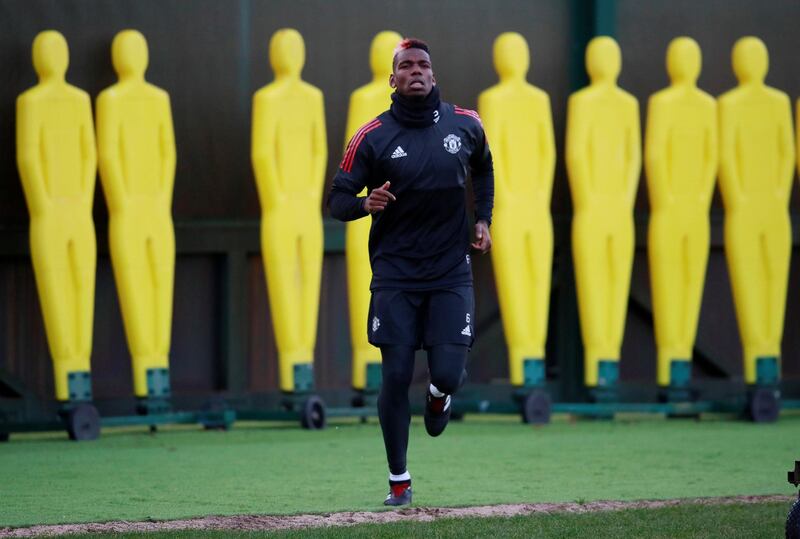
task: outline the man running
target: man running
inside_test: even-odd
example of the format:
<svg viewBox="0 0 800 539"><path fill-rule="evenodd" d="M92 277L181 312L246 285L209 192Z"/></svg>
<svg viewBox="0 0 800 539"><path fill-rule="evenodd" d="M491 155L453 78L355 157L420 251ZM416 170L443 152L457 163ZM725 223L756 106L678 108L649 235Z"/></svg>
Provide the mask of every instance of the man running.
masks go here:
<svg viewBox="0 0 800 539"><path fill-rule="evenodd" d="M351 139L333 182L328 204L332 216L344 222L372 215L369 249L373 278L368 330L369 341L382 351L382 386L378 400L378 411L388 459L390 491L383 504L392 506L408 504L412 501L411 479L406 463L410 418L408 394L414 368L415 350L423 348L427 351L430 380L424 416L427 433L436 437L444 431L450 417L450 398L464 382L467 353L474 340L474 300L469 245L485 254L491 249L490 226L493 202L493 170L491 154L477 113L441 101L432 69L428 46L418 39L405 39L396 48L389 83L393 89L391 108L360 128ZM471 170L475 205L475 240L471 245L465 196L467 170ZM365 186L370 190L367 197L356 196Z"/></svg>

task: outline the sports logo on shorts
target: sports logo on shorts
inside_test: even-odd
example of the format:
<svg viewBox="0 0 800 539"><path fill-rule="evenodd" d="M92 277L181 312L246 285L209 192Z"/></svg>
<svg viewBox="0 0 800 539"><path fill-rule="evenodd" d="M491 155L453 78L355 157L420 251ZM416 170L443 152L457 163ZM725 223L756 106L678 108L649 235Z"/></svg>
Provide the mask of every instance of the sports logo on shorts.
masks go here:
<svg viewBox="0 0 800 539"><path fill-rule="evenodd" d="M469 313L466 313L466 317L465 317L467 325L466 326L461 332L462 335L469 336L471 337L472 335L471 329L470 325L471 317Z"/></svg>
<svg viewBox="0 0 800 539"><path fill-rule="evenodd" d="M460 150L461 146L461 139L457 136L453 134L449 134L443 139L444 147L448 152L452 154L456 154Z"/></svg>
<svg viewBox="0 0 800 539"><path fill-rule="evenodd" d="M372 322L372 329L373 333L377 331L379 329L380 325L380 321L378 317L374 315Z"/></svg>

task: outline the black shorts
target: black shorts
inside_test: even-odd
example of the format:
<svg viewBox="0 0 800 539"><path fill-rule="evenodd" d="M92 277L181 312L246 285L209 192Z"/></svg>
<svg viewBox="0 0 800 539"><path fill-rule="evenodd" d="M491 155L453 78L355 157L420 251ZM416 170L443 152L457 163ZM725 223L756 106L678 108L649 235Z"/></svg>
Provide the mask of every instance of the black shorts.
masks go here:
<svg viewBox="0 0 800 539"><path fill-rule="evenodd" d="M369 342L378 347L384 344L409 345L419 349L441 344L460 344L471 347L475 338L474 317L474 298L472 286L461 286L451 288L422 291L413 291L394 289L380 289L372 291L367 329Z"/></svg>

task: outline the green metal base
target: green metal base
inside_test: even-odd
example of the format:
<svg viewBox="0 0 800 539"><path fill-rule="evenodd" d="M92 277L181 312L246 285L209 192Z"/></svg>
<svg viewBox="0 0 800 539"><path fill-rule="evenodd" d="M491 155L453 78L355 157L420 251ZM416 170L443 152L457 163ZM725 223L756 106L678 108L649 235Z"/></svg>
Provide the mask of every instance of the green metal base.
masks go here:
<svg viewBox="0 0 800 539"><path fill-rule="evenodd" d="M237 419L235 410L224 410L216 412L179 412L155 413L145 416L140 415L130 416L121 416L105 417L101 418L101 424L103 427L149 425L150 426L172 424L201 424L210 428L229 428Z"/></svg>
<svg viewBox="0 0 800 539"><path fill-rule="evenodd" d="M619 379L619 362L615 360L600 360L598 364L598 388L604 388L609 389L614 388L617 386Z"/></svg>
<svg viewBox="0 0 800 539"><path fill-rule="evenodd" d="M285 409L243 409L235 411L237 420L256 421L298 421L301 417L302 411L298 409L289 410ZM376 407L335 407L326 409L326 417L344 417L365 418L378 416Z"/></svg>
<svg viewBox="0 0 800 539"><path fill-rule="evenodd" d="M67 375L69 398L71 402L82 402L91 401L92 399L91 375L89 371L70 371Z"/></svg>
<svg viewBox="0 0 800 539"><path fill-rule="evenodd" d="M371 392L375 393L379 391L382 383L382 364L377 362L373 363L368 363L366 366L366 386L364 390L366 392Z"/></svg>
<svg viewBox="0 0 800 539"><path fill-rule="evenodd" d="M662 389L659 394L659 400L662 402L672 403L683 402L687 402L692 400L692 394L690 388L684 387L667 386Z"/></svg>
<svg viewBox="0 0 800 539"><path fill-rule="evenodd" d="M171 413L171 405L169 399L163 398L146 398L137 400L136 410L138 415L145 416L153 416L167 414Z"/></svg>
<svg viewBox="0 0 800 539"><path fill-rule="evenodd" d="M161 398L168 398L171 396L171 392L169 370L165 368L153 368L151 369L147 369L146 374L148 397L156 399Z"/></svg>
<svg viewBox="0 0 800 539"><path fill-rule="evenodd" d="M670 362L670 385L663 388L659 391L659 401L671 403L675 402L687 402L693 399L690 388L691 372L692 366L690 361L679 359L672 359Z"/></svg>
<svg viewBox="0 0 800 539"><path fill-rule="evenodd" d="M293 369L294 387L294 391L299 393L312 391L314 387L313 363L302 363L300 364L295 364Z"/></svg>
<svg viewBox="0 0 800 539"><path fill-rule="evenodd" d="M724 401L711 401L707 400L688 402L672 402L662 403L640 402L554 402L551 406L552 413L563 414L594 419L613 419L616 414L655 414L673 417L699 416L704 413L716 413L741 415L745 405L744 399L733 399ZM453 401L453 412L483 414L520 414L519 404L510 399L506 401L496 400L465 399ZM780 409L800 409L800 401L780 401ZM422 413L422 408L413 408L413 413Z"/></svg>
<svg viewBox="0 0 800 539"><path fill-rule="evenodd" d="M589 388L589 399L595 403L616 403L619 399L618 389L619 369L619 365L618 361L610 360L600 360L598 364L598 386ZM602 414L598 414L597 417L606 417Z"/></svg>
<svg viewBox="0 0 800 539"><path fill-rule="evenodd" d="M756 386L773 386L777 385L780 377L779 368L779 362L777 357L759 357L756 361Z"/></svg>
<svg viewBox="0 0 800 539"><path fill-rule="evenodd" d="M670 363L670 387L677 388L688 388L691 376L691 362L689 361L678 359L673 359Z"/></svg>
<svg viewBox="0 0 800 539"><path fill-rule="evenodd" d="M526 358L523 362L523 373L524 379L523 383L524 387L541 387L545 381L545 361L541 358Z"/></svg>

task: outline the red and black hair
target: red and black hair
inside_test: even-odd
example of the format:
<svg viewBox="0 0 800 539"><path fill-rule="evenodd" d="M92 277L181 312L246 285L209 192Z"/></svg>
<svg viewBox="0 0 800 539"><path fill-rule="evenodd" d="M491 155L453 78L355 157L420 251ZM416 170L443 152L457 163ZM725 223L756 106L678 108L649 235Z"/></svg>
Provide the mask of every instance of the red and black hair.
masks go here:
<svg viewBox="0 0 800 539"><path fill-rule="evenodd" d="M397 67L396 66L397 56L400 52L404 50L413 48L420 49L426 52L430 57L430 51L427 43L419 39L415 38L404 38L397 46L394 51L393 60L393 68Z"/></svg>

